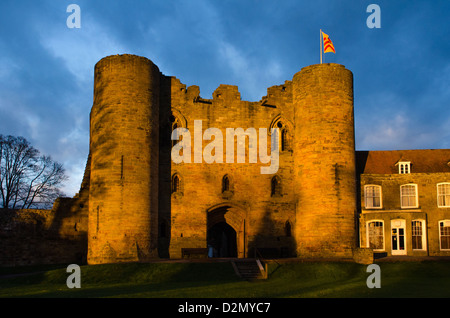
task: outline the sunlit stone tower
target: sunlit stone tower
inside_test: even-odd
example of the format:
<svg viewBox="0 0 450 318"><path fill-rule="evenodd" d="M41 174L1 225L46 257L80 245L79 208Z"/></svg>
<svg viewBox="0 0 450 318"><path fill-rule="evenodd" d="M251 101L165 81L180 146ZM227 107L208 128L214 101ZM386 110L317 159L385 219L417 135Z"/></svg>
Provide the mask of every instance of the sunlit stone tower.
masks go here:
<svg viewBox="0 0 450 318"><path fill-rule="evenodd" d="M146 58L131 55L107 56L95 65L94 100L90 120L90 145L91 163L88 230L88 264L109 263L125 261L144 261L157 255L158 170L159 108L159 87L160 73L157 67Z"/></svg>
<svg viewBox="0 0 450 318"><path fill-rule="evenodd" d="M353 95L353 74L342 65L334 64L319 64L305 67L293 77L293 99L295 130L294 143L294 169L296 205L296 220L295 233L298 257L351 257L355 242L356 189Z"/></svg>

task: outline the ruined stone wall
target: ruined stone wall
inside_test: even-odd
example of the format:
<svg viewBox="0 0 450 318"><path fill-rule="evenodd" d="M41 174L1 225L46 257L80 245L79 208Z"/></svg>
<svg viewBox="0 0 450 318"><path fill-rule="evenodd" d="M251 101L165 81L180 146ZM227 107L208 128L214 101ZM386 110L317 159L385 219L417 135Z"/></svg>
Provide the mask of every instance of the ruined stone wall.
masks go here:
<svg viewBox="0 0 450 318"><path fill-rule="evenodd" d="M14 210L0 209L0 266L7 266L65 263L85 264L87 248L87 213L82 213L83 209L80 208L78 199L60 198L56 201L53 210Z"/></svg>
<svg viewBox="0 0 450 318"><path fill-rule="evenodd" d="M90 162L88 158L85 172L79 192L72 198L57 198L51 210L38 210L34 209L16 210L0 209L0 266L10 266L44 264L66 264L71 263L86 264L87 248L88 210Z"/></svg>

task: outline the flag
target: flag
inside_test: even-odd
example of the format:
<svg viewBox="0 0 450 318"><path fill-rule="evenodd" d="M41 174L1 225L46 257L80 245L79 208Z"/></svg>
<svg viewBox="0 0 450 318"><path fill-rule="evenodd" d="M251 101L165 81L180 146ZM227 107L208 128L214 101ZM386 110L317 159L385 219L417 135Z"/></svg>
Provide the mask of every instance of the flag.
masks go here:
<svg viewBox="0 0 450 318"><path fill-rule="evenodd" d="M324 53L326 53L330 52L335 53L335 50L332 41L330 40L328 35L323 32L322 33L323 41L323 45Z"/></svg>

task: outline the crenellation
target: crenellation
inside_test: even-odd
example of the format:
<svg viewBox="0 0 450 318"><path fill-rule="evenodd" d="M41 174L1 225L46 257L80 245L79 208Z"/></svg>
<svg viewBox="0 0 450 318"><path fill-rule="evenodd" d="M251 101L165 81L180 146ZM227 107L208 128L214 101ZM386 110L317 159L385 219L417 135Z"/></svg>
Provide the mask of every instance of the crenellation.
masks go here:
<svg viewBox="0 0 450 318"><path fill-rule="evenodd" d="M238 90L238 86L232 85L220 84L220 85L213 93L213 101L223 101L231 102L234 100L241 100L241 96Z"/></svg>

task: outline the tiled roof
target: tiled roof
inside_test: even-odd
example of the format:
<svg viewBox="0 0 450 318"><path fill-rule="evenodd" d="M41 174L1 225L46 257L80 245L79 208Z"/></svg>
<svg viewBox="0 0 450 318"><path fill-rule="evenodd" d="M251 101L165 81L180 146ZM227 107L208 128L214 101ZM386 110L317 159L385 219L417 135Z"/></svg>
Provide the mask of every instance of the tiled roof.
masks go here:
<svg viewBox="0 0 450 318"><path fill-rule="evenodd" d="M425 173L450 172L450 149L428 149L424 150L404 150L382 151L356 151L356 168L358 174L398 174L398 165L395 165L400 161L407 161L411 162L411 173Z"/></svg>

